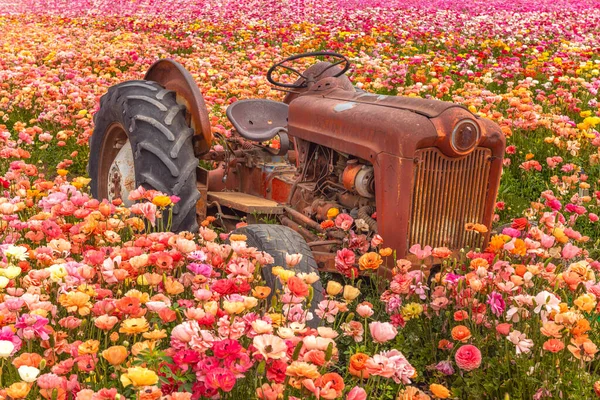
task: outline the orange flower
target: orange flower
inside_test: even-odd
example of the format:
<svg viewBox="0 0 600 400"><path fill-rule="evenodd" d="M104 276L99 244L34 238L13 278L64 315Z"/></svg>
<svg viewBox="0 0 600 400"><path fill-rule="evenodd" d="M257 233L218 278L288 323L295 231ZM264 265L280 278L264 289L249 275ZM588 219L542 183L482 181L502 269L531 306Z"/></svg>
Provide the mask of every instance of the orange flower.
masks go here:
<svg viewBox="0 0 600 400"><path fill-rule="evenodd" d="M232 234L229 236L229 240L232 241L247 241L247 236L242 234Z"/></svg>
<svg viewBox="0 0 600 400"><path fill-rule="evenodd" d="M39 354L33 353L23 353L15 358L12 362L13 366L17 369L23 365L31 367L39 368L42 358Z"/></svg>
<svg viewBox="0 0 600 400"><path fill-rule="evenodd" d="M90 295L80 292L68 292L59 296L59 302L62 306L66 308L68 312L78 312L80 316L85 316L89 314L91 310Z"/></svg>
<svg viewBox="0 0 600 400"><path fill-rule="evenodd" d="M391 248L387 247L380 250L379 249L379 254L383 257L385 257L390 256L393 252L393 250Z"/></svg>
<svg viewBox="0 0 600 400"><path fill-rule="evenodd" d="M334 372L330 372L323 375L317 380L317 386L322 387L327 387L327 386L331 389L335 390L335 392L341 394L345 386L343 379L340 375Z"/></svg>
<svg viewBox="0 0 600 400"><path fill-rule="evenodd" d="M206 227L210 225L210 224L216 220L216 218L212 216L208 216L201 222L201 226Z"/></svg>
<svg viewBox="0 0 600 400"><path fill-rule="evenodd" d="M527 250L525 242L521 239L515 239L514 246L514 248L509 252L512 254L521 256L525 256Z"/></svg>
<svg viewBox="0 0 600 400"><path fill-rule="evenodd" d="M141 302L138 298L126 296L116 301L116 306L118 310L125 314L133 315L137 315L140 310L140 306Z"/></svg>
<svg viewBox="0 0 600 400"><path fill-rule="evenodd" d="M572 354L578 359L585 361L592 361L595 355L598 350L597 346L590 340L586 337L579 337L571 340L572 345L566 346Z"/></svg>
<svg viewBox="0 0 600 400"><path fill-rule="evenodd" d="M506 238L508 238L508 236L504 235L494 235L490 240L488 247L486 250L487 251L491 252L496 253L503 249L504 246L506 242Z"/></svg>
<svg viewBox="0 0 600 400"><path fill-rule="evenodd" d="M330 220L325 220L320 223L320 225L322 229L326 229L334 227L335 225L334 221Z"/></svg>
<svg viewBox="0 0 600 400"><path fill-rule="evenodd" d="M561 325L551 321L547 321L549 322L544 322L542 327L540 329L541 333L548 337L559 338L563 337L561 332L564 328L565 327Z"/></svg>
<svg viewBox="0 0 600 400"><path fill-rule="evenodd" d="M366 366L366 362L369 358L370 357L366 354L362 353L356 353L350 357L350 367L358 371L364 370Z"/></svg>
<svg viewBox="0 0 600 400"><path fill-rule="evenodd" d="M476 270L480 267L487 269L489 268L489 264L488 261L482 258L476 258L471 261L470 266L471 269Z"/></svg>
<svg viewBox="0 0 600 400"><path fill-rule="evenodd" d="M154 386L150 386L152 387L147 387L140 391L139 392L139 400L156 400L160 399L162 395L162 392L158 387Z"/></svg>
<svg viewBox="0 0 600 400"><path fill-rule="evenodd" d="M78 346L78 353L79 355L92 354L96 354L98 351L100 342L97 340L92 339L85 342L84 342Z"/></svg>
<svg viewBox="0 0 600 400"><path fill-rule="evenodd" d="M181 293L185 290L183 284L174 279L169 277L168 279L165 279L164 285L166 290L168 294L172 295L176 295Z"/></svg>
<svg viewBox="0 0 600 400"><path fill-rule="evenodd" d="M6 394L12 399L22 399L26 398L30 391L31 387L25 382L16 382L9 386L6 390Z"/></svg>
<svg viewBox="0 0 600 400"><path fill-rule="evenodd" d="M263 299L267 298L270 294L271 293L271 289L270 287L262 286L256 286L252 291L253 296L259 299Z"/></svg>
<svg viewBox="0 0 600 400"><path fill-rule="evenodd" d="M127 357L128 353L127 348L123 346L111 346L105 350L101 353L102 357L108 361L111 365L115 366L119 365L124 362Z"/></svg>
<svg viewBox="0 0 600 400"><path fill-rule="evenodd" d="M527 267L525 265L521 264L515 264L517 265L513 265L513 267L515 270L515 274L521 277L523 277L527 271Z"/></svg>
<svg viewBox="0 0 600 400"><path fill-rule="evenodd" d="M448 398L451 394L451 393L445 386L438 384L431 384L429 388L431 392L435 397L440 399L444 399Z"/></svg>
<svg viewBox="0 0 600 400"><path fill-rule="evenodd" d="M320 374L316 365L310 364L305 362L295 361L288 366L286 371L286 375L292 377L301 378L316 379L320 377Z"/></svg>
<svg viewBox="0 0 600 400"><path fill-rule="evenodd" d="M482 224L476 223L468 223L465 225L465 229L468 231L474 231L480 233L484 233L488 232L488 230L486 226Z"/></svg>
<svg viewBox="0 0 600 400"><path fill-rule="evenodd" d="M457 341L464 342L466 342L470 337L471 339L471 333L469 329L465 326L463 325L459 325L455 327L454 327L451 332L452 338Z"/></svg>
<svg viewBox="0 0 600 400"><path fill-rule="evenodd" d="M592 329L591 328L589 321L586 319L580 319L571 330L572 335L575 336L579 336L583 335Z"/></svg>
<svg viewBox="0 0 600 400"><path fill-rule="evenodd" d="M565 345L562 341L558 339L553 338L548 340L543 344L543 349L549 351L553 353L556 353L564 349Z"/></svg>
<svg viewBox="0 0 600 400"><path fill-rule="evenodd" d="M438 343L438 349L444 350L448 350L452 349L453 345L453 343L445 339L441 339Z"/></svg>
<svg viewBox="0 0 600 400"><path fill-rule="evenodd" d="M301 297L307 297L309 294L309 288L307 284L300 278L294 276L289 278L287 282L287 286L290 291L294 296Z"/></svg>
<svg viewBox="0 0 600 400"><path fill-rule="evenodd" d="M379 268L383 261L380 255L374 252L369 252L362 255L359 259L359 268L362 270L375 270Z"/></svg>

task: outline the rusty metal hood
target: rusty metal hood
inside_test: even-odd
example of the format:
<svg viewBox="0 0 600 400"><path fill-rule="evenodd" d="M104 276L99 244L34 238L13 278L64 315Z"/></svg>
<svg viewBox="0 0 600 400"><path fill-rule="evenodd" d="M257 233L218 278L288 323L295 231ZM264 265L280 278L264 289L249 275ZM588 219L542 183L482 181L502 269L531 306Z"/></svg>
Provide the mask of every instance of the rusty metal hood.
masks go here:
<svg viewBox="0 0 600 400"><path fill-rule="evenodd" d="M450 157L464 157L477 146L494 147L496 142L503 141L501 131L475 115L462 106L441 101L416 98L377 95L336 87L333 78L326 78L295 99L290 103L288 127L290 135L302 139L329 147L373 162L377 154L385 152L397 157L413 159L417 149L428 147L437 147ZM458 154L451 148L451 133L460 121L470 120L478 129L477 143L469 151Z"/></svg>
<svg viewBox="0 0 600 400"><path fill-rule="evenodd" d="M352 92L345 90L335 90L322 95L329 99L367 104L413 112L428 118L435 118L441 115L442 113L451 108L458 108L466 110L466 108L460 105L436 100L431 100L413 97L380 95L371 93L361 92Z"/></svg>

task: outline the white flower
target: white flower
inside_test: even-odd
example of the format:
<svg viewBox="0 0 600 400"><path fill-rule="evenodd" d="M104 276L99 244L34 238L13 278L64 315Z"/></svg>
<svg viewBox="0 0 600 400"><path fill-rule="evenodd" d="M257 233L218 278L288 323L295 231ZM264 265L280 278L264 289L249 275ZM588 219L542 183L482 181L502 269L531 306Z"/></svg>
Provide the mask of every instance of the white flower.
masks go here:
<svg viewBox="0 0 600 400"><path fill-rule="evenodd" d="M525 334L517 330L513 330L507 337L507 341L508 340L516 346L516 354L518 355L522 353L529 353L534 344L531 339L527 339Z"/></svg>
<svg viewBox="0 0 600 400"><path fill-rule="evenodd" d="M28 257L28 249L22 246L18 246L10 245L4 252L5 256L10 259L13 260L23 261L27 259Z"/></svg>
<svg viewBox="0 0 600 400"><path fill-rule="evenodd" d="M14 344L10 341L4 340L0 340L0 358L5 358L9 357L12 353L14 349Z"/></svg>
<svg viewBox="0 0 600 400"><path fill-rule="evenodd" d="M18 368L19 377L20 376L22 380L28 383L34 382L37 378L40 372L40 370L34 367L26 366L27 365L23 365Z"/></svg>
<svg viewBox="0 0 600 400"><path fill-rule="evenodd" d="M299 264L303 257L304 256L300 253L290 254L286 252L285 259L286 259L286 263L288 267L292 268Z"/></svg>
<svg viewBox="0 0 600 400"><path fill-rule="evenodd" d="M537 306L534 310L536 314L542 312L542 308L545 308L545 312L550 313L551 311L555 311L559 312L560 310L559 304L560 300L553 294L547 291L542 291L536 295L534 299Z"/></svg>
<svg viewBox="0 0 600 400"><path fill-rule="evenodd" d="M6 287L10 281L9 279L3 276L0 276L0 289L2 289L6 288Z"/></svg>

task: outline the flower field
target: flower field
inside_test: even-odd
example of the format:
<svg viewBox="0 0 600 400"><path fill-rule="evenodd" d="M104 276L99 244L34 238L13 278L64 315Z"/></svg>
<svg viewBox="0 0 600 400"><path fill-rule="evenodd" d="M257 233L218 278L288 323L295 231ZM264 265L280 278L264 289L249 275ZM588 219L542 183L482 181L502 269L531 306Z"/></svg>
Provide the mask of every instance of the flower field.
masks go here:
<svg viewBox="0 0 600 400"><path fill-rule="evenodd" d="M0 1L0 314L0 399L300 399L584 399L600 397L600 277L600 23L597 0L521 1L390 0L225 1L75 0ZM232 131L224 111L234 100L257 97L282 98L265 80L266 70L275 62L292 54L329 48L348 56L354 65L348 74L357 87L376 93L433 98L465 104L472 112L498 122L507 137L507 151L496 211L498 229L486 249L467 249L454 256L448 249L417 245L410 252L425 263L432 256L445 260L440 271L429 276L393 254L382 237L357 233L352 217L342 211L329 225L348 236L335 260L341 276L323 277L324 298L317 303L313 285L320 277L295 270L300 254L287 254L285 265L274 267L278 288L268 288L260 269L273 261L269 255L247 245L247 237L220 231L207 218L198 234L162 232L173 205L181 199L141 188L131 193L133 207L90 198L86 168L94 114L108 86L140 77L157 58L173 58L190 70L206 99L213 131L228 135ZM391 258L397 264L393 278L384 282L376 274L380 265Z"/></svg>

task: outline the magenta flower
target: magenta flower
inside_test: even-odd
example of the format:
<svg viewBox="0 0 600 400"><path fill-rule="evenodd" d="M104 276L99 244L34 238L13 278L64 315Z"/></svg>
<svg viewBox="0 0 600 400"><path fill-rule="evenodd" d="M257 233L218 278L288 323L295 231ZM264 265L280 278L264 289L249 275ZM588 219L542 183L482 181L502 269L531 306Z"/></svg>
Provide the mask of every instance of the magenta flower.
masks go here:
<svg viewBox="0 0 600 400"><path fill-rule="evenodd" d="M50 331L46 329L46 325L48 324L49 320L45 318L38 315L28 314L23 314L18 320L14 327L18 329L17 334L22 338L30 340L36 337L40 338L42 340L48 340Z"/></svg>
<svg viewBox="0 0 600 400"><path fill-rule="evenodd" d="M501 294L493 290L488 296L487 303L490 307L492 313L498 317L502 315L506 308L506 304Z"/></svg>

